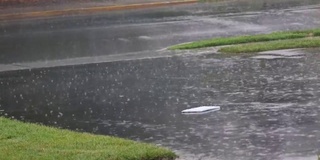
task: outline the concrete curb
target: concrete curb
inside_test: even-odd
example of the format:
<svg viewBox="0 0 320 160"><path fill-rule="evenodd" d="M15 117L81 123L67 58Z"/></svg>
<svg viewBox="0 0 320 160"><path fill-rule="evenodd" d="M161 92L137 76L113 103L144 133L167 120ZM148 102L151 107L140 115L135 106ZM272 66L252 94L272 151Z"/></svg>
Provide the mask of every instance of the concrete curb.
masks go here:
<svg viewBox="0 0 320 160"><path fill-rule="evenodd" d="M199 1L197 0L178 0L176 1L171 1L159 2L147 3L133 4L123 5L105 6L99 7L79 8L75 8L60 10L39 11L33 12L18 13L8 14L4 14L0 15L0 21L8 20L23 19L31 18L50 17L66 15L88 14L90 14L109 11L117 11L122 10L137 9L150 8L157 7L174 5L187 4L197 3Z"/></svg>

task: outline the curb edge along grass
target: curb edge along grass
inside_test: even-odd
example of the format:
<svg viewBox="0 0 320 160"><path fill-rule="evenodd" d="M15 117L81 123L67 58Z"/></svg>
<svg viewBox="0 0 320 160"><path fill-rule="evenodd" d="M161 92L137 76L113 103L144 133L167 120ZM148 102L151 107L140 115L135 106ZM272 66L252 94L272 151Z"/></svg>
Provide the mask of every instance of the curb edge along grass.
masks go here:
<svg viewBox="0 0 320 160"><path fill-rule="evenodd" d="M320 36L320 28L319 28L314 29L297 31L291 31L275 32L267 34L250 35L231 37L226 37L210 39L181 44L175 45L168 48L171 50L180 50L195 49L211 47L221 47L220 51L224 51L227 45L227 48L231 48L234 46L228 46L230 45L253 44L251 45L247 45L247 47L253 47L255 43L271 42L274 41L281 42L282 40L286 40L283 42L289 42L288 40L311 38L312 38ZM273 50L269 46L269 50ZM231 53L231 50L229 49L229 53ZM253 52L255 51L250 51Z"/></svg>
<svg viewBox="0 0 320 160"><path fill-rule="evenodd" d="M0 20L1 20L24 19L29 18L50 17L67 15L82 14L90 14L103 12L112 11L126 10L135 9L139 9L150 8L166 6L174 5L187 4L197 3L200 1L198 0L177 0L175 1L162 1L150 3L127 4L117 5L104 6L98 7L78 8L73 8L61 10L38 11L32 12L18 13L8 14L4 14L0 15Z"/></svg>
<svg viewBox="0 0 320 160"><path fill-rule="evenodd" d="M2 158L9 159L24 159L28 160L41 159L88 159L123 160L173 160L177 158L177 155L170 150L149 144L132 141L114 137L88 134L89 133L79 133L72 131L62 129L58 129L35 124L25 123L1 117L0 118L0 126L1 130L0 135L0 154Z"/></svg>

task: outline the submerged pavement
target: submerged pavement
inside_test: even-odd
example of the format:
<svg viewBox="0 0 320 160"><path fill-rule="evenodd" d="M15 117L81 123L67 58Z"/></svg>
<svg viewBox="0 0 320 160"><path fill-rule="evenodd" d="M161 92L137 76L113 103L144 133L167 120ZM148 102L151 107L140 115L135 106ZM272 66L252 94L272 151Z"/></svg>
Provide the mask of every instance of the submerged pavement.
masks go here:
<svg viewBox="0 0 320 160"><path fill-rule="evenodd" d="M224 56L208 52L171 53L161 49L170 45L204 38L253 33L263 33L279 30L312 28L319 26L319 1L303 1L287 0L285 1L246 1L230 3L225 2L208 5L185 6L131 12L118 12L92 16L70 17L32 21L10 22L1 24L0 69L0 115L30 122L34 122L74 130L99 134L117 136L161 145L174 150L185 160L227 160L231 159L248 160L316 159L320 146L319 118L320 79L319 49L294 50L299 58L291 58L293 52L262 53L282 58L265 59L247 55L234 57ZM182 110L203 105L221 105L221 111L200 115L182 115ZM13 66L20 67L25 70L18 70Z"/></svg>
<svg viewBox="0 0 320 160"><path fill-rule="evenodd" d="M0 28L0 64L3 68L15 70L18 65L27 68L34 68L34 66L26 63L71 59L79 59L77 58L116 55L143 52L153 52L174 44L215 37L237 35L261 33L283 30L302 29L318 27L320 23L319 19L319 2L315 0L303 1L294 0L280 1L262 1L256 2L250 1L210 3L206 4L187 5L146 10L141 10L121 12L111 12L104 14L92 16L71 16L49 19L43 19L19 21L10 21L1 23Z"/></svg>
<svg viewBox="0 0 320 160"><path fill-rule="evenodd" d="M128 61L124 61L43 69L28 70L13 72L5 72L0 74L0 86L1 90L0 103L0 114L12 118L80 131L100 134L117 136L161 145L173 149L185 160L203 159L208 160L217 159L221 160L236 159L268 159L272 160L283 159L315 159L320 145L320 124L319 113L320 83L319 48L302 51L306 55L302 58L296 59L291 58L270 60L260 59L252 59L248 57L221 57L221 55L192 55ZM183 115L181 111L188 108L197 107L204 105L221 105L221 111L200 115Z"/></svg>

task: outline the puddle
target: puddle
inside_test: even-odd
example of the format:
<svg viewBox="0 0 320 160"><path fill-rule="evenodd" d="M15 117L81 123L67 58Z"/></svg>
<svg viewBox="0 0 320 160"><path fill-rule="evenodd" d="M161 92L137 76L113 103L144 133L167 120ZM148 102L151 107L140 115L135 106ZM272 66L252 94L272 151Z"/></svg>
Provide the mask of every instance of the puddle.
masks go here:
<svg viewBox="0 0 320 160"><path fill-rule="evenodd" d="M277 30L303 29L320 26L318 10L295 12L277 9L319 3L318 0L303 1L299 0L271 0L256 1L252 0L246 2L210 4L155 9L146 15L146 11L100 15L80 18L79 17L32 22L22 22L18 24L2 24L0 69L16 67L16 71L0 72L0 115L25 121L38 123L77 131L116 136L165 146L177 152L183 160L205 159L214 160L277 160L303 157L307 159L316 155L320 147L320 100L320 62L319 49L306 49L301 56L300 51L274 52L256 56L268 59L278 59L261 61L250 58L227 57L211 54L215 51L197 53L193 52L161 55L154 51L174 44L215 37L271 32ZM180 113L183 109L209 104L224 106L217 113L187 116ZM18 70L33 66L27 70Z"/></svg>
<svg viewBox="0 0 320 160"><path fill-rule="evenodd" d="M283 159L283 155L294 154L289 157L310 157L316 154L320 145L319 137L320 115L319 101L320 93L319 75L320 71L319 57L316 53L320 50L312 49L307 49L305 58L295 60L281 59L274 61L256 61L249 58L222 58L217 55L204 55L163 57L152 59L140 59L128 61L117 61L105 63L37 69L0 73L0 87L2 93L0 97L0 115L16 118L24 121L42 123L48 125L74 130L122 137L161 145L172 149L181 154L182 159L191 159L183 155L192 155L193 159L247 159L263 159L267 156L274 160ZM185 109L209 104L215 104L222 106L219 112L199 115L186 116L180 113Z"/></svg>
<svg viewBox="0 0 320 160"><path fill-rule="evenodd" d="M295 59L304 58L306 54L304 53L303 49L291 49L287 50L281 50L271 51L261 52L256 56L251 57L251 58L256 59L265 59L269 60L278 59Z"/></svg>
<svg viewBox="0 0 320 160"><path fill-rule="evenodd" d="M260 55L270 55L279 56L290 57L295 56L293 57L300 56L304 56L305 54L304 52L303 54L303 49L290 49L286 50L283 50L269 51L257 53Z"/></svg>
<svg viewBox="0 0 320 160"><path fill-rule="evenodd" d="M258 56L254 56L250 58L255 59L270 59L268 60L277 59L282 59L287 57L275 55L260 55Z"/></svg>

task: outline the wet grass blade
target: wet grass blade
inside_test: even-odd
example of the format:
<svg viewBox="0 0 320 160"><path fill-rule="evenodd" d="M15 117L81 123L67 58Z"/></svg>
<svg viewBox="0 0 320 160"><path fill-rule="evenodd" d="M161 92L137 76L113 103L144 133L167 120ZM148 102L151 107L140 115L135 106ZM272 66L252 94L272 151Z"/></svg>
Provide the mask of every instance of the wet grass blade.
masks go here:
<svg viewBox="0 0 320 160"><path fill-rule="evenodd" d="M320 36L320 29L312 29L314 30L293 31L280 32L276 32L268 34L253 35L247 36L240 36L234 37L218 38L212 39L193 42L185 44L182 44L170 47L169 49L175 50L192 49L210 47L240 44L258 42L263 42L279 40L294 39L304 38L309 37Z"/></svg>
<svg viewBox="0 0 320 160"><path fill-rule="evenodd" d="M160 160L165 159L172 160L176 158L176 155L172 152L166 149L152 145L122 139L108 136L102 136L75 132L26 123L24 123L0 117L0 126L1 130L0 135L0 154L2 159L22 159L26 160L45 159L57 159L55 160L74 159L93 160L93 159L116 160Z"/></svg>

